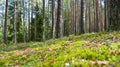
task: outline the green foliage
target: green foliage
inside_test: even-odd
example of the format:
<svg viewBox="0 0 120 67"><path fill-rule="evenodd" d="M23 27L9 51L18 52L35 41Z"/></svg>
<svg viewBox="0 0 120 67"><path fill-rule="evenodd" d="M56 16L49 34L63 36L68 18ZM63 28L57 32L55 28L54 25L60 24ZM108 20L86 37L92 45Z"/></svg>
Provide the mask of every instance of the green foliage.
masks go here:
<svg viewBox="0 0 120 67"><path fill-rule="evenodd" d="M13 43L14 35L14 11L13 13L14 7L14 2L12 1L9 3L12 5L9 5L9 9L8 13L10 17L10 20L8 26L8 39L9 43ZM19 16L17 19L17 41L19 42L23 42L23 33L21 32L23 32L22 28L22 24L21 13L23 11L19 10L18 12L18 16Z"/></svg>
<svg viewBox="0 0 120 67"><path fill-rule="evenodd" d="M75 35L69 35L69 39L67 40L73 40L74 36Z"/></svg>
<svg viewBox="0 0 120 67"><path fill-rule="evenodd" d="M0 32L0 43L4 42L3 41L3 34L1 30Z"/></svg>
<svg viewBox="0 0 120 67"><path fill-rule="evenodd" d="M33 31L35 30L34 24L35 26L35 21L36 23L37 27L36 25L37 33L36 31L37 37L37 41L42 41L42 36L43 32L42 34L43 30L43 19L42 12L44 12L39 10L43 10L39 8L38 5L39 4L37 4L34 9L33 11L38 12L36 13L35 14L35 18L32 18L31 27L31 36L31 40L34 41L34 37L35 33L36 32L32 32ZM49 12L46 12L45 20L46 24L46 28L44 29L46 29L45 33L47 41L49 39L50 39L52 34L50 33L52 32L51 29L51 25L49 20L47 16L47 13Z"/></svg>
<svg viewBox="0 0 120 67"><path fill-rule="evenodd" d="M120 43L118 43L118 48L120 48Z"/></svg>
<svg viewBox="0 0 120 67"><path fill-rule="evenodd" d="M111 45L111 41L109 40L108 39L105 43L106 46L110 47Z"/></svg>

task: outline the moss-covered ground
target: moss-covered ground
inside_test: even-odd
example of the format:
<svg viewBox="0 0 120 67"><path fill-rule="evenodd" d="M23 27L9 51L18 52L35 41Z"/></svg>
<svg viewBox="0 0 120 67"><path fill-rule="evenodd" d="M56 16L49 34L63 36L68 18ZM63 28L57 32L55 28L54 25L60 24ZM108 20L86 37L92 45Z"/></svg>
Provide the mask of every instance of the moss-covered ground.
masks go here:
<svg viewBox="0 0 120 67"><path fill-rule="evenodd" d="M93 33L83 34L78 36L70 35L69 37L65 37L60 39L52 39L47 41L43 43L44 42L34 42L26 43L12 44L7 45L1 44L0 47L0 67L119 67L120 65L120 33L118 32L108 32L110 33L104 32L100 32L102 33Z"/></svg>

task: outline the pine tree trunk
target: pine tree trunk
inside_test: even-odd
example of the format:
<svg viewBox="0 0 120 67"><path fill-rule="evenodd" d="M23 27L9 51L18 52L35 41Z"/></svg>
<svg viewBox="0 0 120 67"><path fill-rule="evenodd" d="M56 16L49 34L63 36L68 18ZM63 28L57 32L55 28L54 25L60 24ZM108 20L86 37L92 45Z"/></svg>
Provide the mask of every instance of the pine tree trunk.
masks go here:
<svg viewBox="0 0 120 67"><path fill-rule="evenodd" d="M98 0L93 1L95 2L95 18L96 16L95 23L95 32L99 32L99 16L98 12L99 14L98 10L99 6Z"/></svg>
<svg viewBox="0 0 120 67"><path fill-rule="evenodd" d="M24 42L26 42L26 30L25 21L24 17L25 19L25 11L24 0L22 0L22 4L23 12L23 28L24 38Z"/></svg>
<svg viewBox="0 0 120 67"><path fill-rule="evenodd" d="M91 20L91 2L90 4L91 0L89 0L89 32L92 32L91 27L91 23L92 25Z"/></svg>
<svg viewBox="0 0 120 67"><path fill-rule="evenodd" d="M16 45L17 41L17 14L18 16L17 12L18 13L17 0L14 0L14 10L15 8L14 17L14 42Z"/></svg>
<svg viewBox="0 0 120 67"><path fill-rule="evenodd" d="M62 38L63 36L63 31L64 27L63 24L65 23L63 23L62 10L62 2L63 4L62 0L58 0L58 11L57 24L58 28L57 26L57 36Z"/></svg>
<svg viewBox="0 0 120 67"><path fill-rule="evenodd" d="M31 31L30 30L31 26L31 22L30 17L31 19L30 15L30 11L32 10L29 10L28 13L28 41L30 41ZM31 9L30 2L28 7L30 8L28 9Z"/></svg>
<svg viewBox="0 0 120 67"><path fill-rule="evenodd" d="M59 13L60 19L59 17L60 21L60 36L62 39L63 35L64 27L63 17L62 13L63 15L62 11L63 13L63 0L59 0L60 9L59 7L60 11Z"/></svg>
<svg viewBox="0 0 120 67"><path fill-rule="evenodd" d="M85 33L85 29L84 25L85 27L84 20L84 0L81 0L81 20L80 18L81 26L81 32L82 34Z"/></svg>
<svg viewBox="0 0 120 67"><path fill-rule="evenodd" d="M32 37L33 37L34 33L32 32L33 30L33 24L32 26L33 18L33 3L31 6L31 33L30 40L34 41Z"/></svg>
<svg viewBox="0 0 120 67"><path fill-rule="evenodd" d="M55 13L56 15L55 10L55 0L52 0L52 18L53 28L52 26L53 30L53 40L56 36L56 21L55 16L56 18Z"/></svg>
<svg viewBox="0 0 120 67"><path fill-rule="evenodd" d="M8 43L7 34L7 22L8 10L8 0L6 0L5 12L5 16L4 29L4 43L7 44Z"/></svg>
<svg viewBox="0 0 120 67"><path fill-rule="evenodd" d="M35 14L34 26L34 40L36 43L37 33L37 16ZM36 12L36 14L37 14L37 13Z"/></svg>
<svg viewBox="0 0 120 67"><path fill-rule="evenodd" d="M70 13L71 25L71 34L74 34L74 25L73 12L73 0L70 0L70 6L71 12Z"/></svg>
<svg viewBox="0 0 120 67"><path fill-rule="evenodd" d="M43 41L47 40L45 38L45 24L46 26L45 19L45 0L43 0Z"/></svg>
<svg viewBox="0 0 120 67"><path fill-rule="evenodd" d="M104 26L105 30L108 30L109 26L109 22L110 12L110 0L105 0L105 25Z"/></svg>

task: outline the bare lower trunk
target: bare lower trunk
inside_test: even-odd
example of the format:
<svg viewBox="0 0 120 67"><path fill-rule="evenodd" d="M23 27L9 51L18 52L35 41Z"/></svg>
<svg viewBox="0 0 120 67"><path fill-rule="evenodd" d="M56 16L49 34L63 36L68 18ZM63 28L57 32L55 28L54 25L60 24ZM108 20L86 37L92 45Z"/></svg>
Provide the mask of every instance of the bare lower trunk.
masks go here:
<svg viewBox="0 0 120 67"><path fill-rule="evenodd" d="M23 12L23 26L24 38L24 42L26 42L26 31L25 20L24 21L25 15L25 9L24 4L24 0L22 0Z"/></svg>
<svg viewBox="0 0 120 67"><path fill-rule="evenodd" d="M99 13L98 15L99 11L98 12L99 5L98 0L93 1L95 2L95 18L96 16L95 23L95 32L99 32Z"/></svg>
<svg viewBox="0 0 120 67"><path fill-rule="evenodd" d="M53 29L53 38L57 37L56 36L56 24L55 13L56 15L55 10L55 0L52 0L52 17Z"/></svg>
<svg viewBox="0 0 120 67"><path fill-rule="evenodd" d="M58 0L58 22L60 25L60 35L61 39L63 36L63 32L64 28L63 19L62 13L63 9L62 11L63 5L62 3L64 2L62 0Z"/></svg>
<svg viewBox="0 0 120 67"><path fill-rule="evenodd" d="M14 14L14 42L16 45L17 41L17 12L18 14L17 8L18 10L17 4L17 0L14 0L14 4L15 2L14 7L15 11Z"/></svg>
<svg viewBox="0 0 120 67"><path fill-rule="evenodd" d="M45 24L46 26L45 19L45 0L43 0L43 41L47 40L45 38Z"/></svg>
<svg viewBox="0 0 120 67"><path fill-rule="evenodd" d="M81 32L82 34L85 33L85 29L84 25L85 27L84 20L84 0L81 0L81 20L80 18L81 26Z"/></svg>
<svg viewBox="0 0 120 67"><path fill-rule="evenodd" d="M4 42L6 45L8 40L7 39L7 21L8 9L8 0L6 0L5 12L5 16L4 29Z"/></svg>
<svg viewBox="0 0 120 67"><path fill-rule="evenodd" d="M30 19L31 21L30 16L30 11L28 11L28 41L30 41L31 31L30 30L31 26L31 22ZM29 6L31 9L30 5L29 3Z"/></svg>
<svg viewBox="0 0 120 67"><path fill-rule="evenodd" d="M92 32L91 27L91 23L92 25L91 20L91 2L90 4L91 0L89 0L89 32Z"/></svg>

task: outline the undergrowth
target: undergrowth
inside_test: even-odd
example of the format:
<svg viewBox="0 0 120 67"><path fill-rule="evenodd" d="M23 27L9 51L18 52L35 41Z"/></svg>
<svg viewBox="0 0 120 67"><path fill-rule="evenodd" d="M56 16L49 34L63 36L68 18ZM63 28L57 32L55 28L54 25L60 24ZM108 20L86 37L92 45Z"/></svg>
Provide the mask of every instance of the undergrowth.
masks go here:
<svg viewBox="0 0 120 67"><path fill-rule="evenodd" d="M91 33L83 34L79 36L70 35L69 37L65 37L60 39L52 39L45 42L46 43L40 42L20 43L15 45L15 44L6 45L2 44L0 46L0 67L104 67L102 66L108 67L112 66L119 67L120 63L120 36L119 32L102 32L100 33Z"/></svg>

